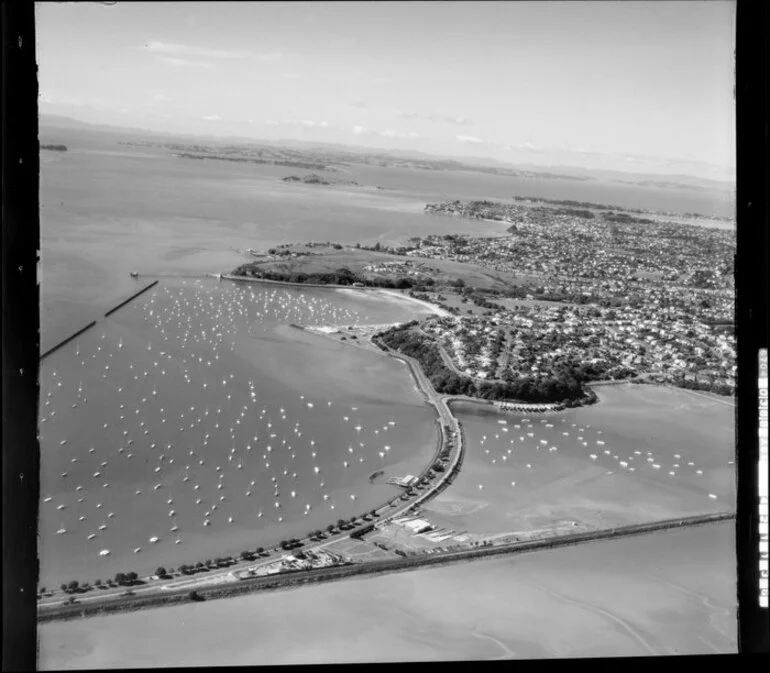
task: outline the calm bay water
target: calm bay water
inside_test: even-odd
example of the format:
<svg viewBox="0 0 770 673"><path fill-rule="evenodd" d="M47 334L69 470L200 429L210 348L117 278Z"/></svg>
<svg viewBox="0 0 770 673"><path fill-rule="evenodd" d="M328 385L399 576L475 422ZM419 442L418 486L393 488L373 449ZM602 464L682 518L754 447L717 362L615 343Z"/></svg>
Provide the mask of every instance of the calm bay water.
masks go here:
<svg viewBox="0 0 770 673"><path fill-rule="evenodd" d="M175 566L277 542L370 510L398 493L398 487L370 483L369 476L379 469L395 475L422 470L436 447L435 414L418 393L401 363L291 328L288 324L388 323L410 319L425 309L412 303L376 299L365 294L204 281L167 280L43 361L41 368L42 503L40 525L41 582L48 585L71 579L89 582L121 571L152 572L158 565Z"/></svg>
<svg viewBox="0 0 770 673"><path fill-rule="evenodd" d="M603 528L736 509L734 408L684 391L652 386L628 384L598 388L599 405L542 415L510 414L477 404L459 404L453 408L463 423L467 444L464 465L454 484L426 507L432 521L455 529L490 535L531 531L573 521L591 528Z"/></svg>
<svg viewBox="0 0 770 673"><path fill-rule="evenodd" d="M264 248L287 241L398 242L416 234L473 232L479 234L503 234L505 225L423 214L424 203L450 199L509 199L513 194L588 201L623 206L732 215L732 206L721 193L655 189L591 181L512 179L478 173L352 166L337 177L386 188L378 192L282 183L279 178L306 171L284 167L178 159L161 149L118 145L118 135L82 131L41 129L43 141L66 143L68 153L44 152L41 157L42 312L41 317L43 350L81 327L132 291L136 284L128 272L199 275L227 271L248 259L243 252L249 248Z"/></svg>
<svg viewBox="0 0 770 673"><path fill-rule="evenodd" d="M41 431L43 504L41 514L41 580L48 584L71 579L90 580L127 570L152 571L158 564L177 565L272 543L365 511L397 492L393 487L369 484L368 475L383 465L396 474L418 471L429 460L435 441L433 411L421 401L403 365L287 327L288 323L339 321L379 323L411 319L422 309L355 293L249 286L168 279L106 320L102 313L138 288L129 273L193 276L228 271L248 258L243 251L289 241L396 242L417 234L460 232L501 234L505 225L423 215L424 202L455 198L506 198L516 194L729 214L712 196L614 185L570 181L522 181L478 174L353 167L350 179L387 188L383 191L345 190L281 183L280 177L299 172L295 169L176 159L155 148L128 148L94 134L74 133L53 138L71 147L66 154L43 153L41 171L42 351L95 318L100 324L44 361L41 368Z"/></svg>

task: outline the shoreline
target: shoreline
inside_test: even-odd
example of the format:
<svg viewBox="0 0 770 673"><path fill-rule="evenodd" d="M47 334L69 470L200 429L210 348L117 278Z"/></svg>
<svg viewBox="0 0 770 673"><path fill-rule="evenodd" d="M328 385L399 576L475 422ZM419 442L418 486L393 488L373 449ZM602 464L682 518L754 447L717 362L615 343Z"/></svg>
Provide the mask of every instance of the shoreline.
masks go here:
<svg viewBox="0 0 770 673"><path fill-rule="evenodd" d="M221 274L219 278L233 282L243 282L260 283L286 286L300 288L304 287L323 288L338 290L347 290L351 292L359 291L376 293L395 299L407 301L419 304L431 310L433 313L442 317L447 317L453 315L440 307L419 299L400 293L394 289L375 286L358 286L331 284L301 283L296 283L288 281L281 281L259 278L236 276L229 274Z"/></svg>
<svg viewBox="0 0 770 673"><path fill-rule="evenodd" d="M316 570L289 572L271 576L242 580L224 585L201 586L197 592L203 600L217 600L265 591L289 589L304 585L342 581L385 573L407 572L430 566L441 566L483 559L491 556L544 551L593 542L609 542L626 537L659 533L669 530L712 524L735 519L736 512L719 512L586 532L577 534L556 536L535 540L494 545L460 551L440 553L418 557L359 563ZM80 604L55 606L52 611L38 615L38 623L46 623L129 612L146 609L191 603L187 588L151 597L133 597L118 603L88 606Z"/></svg>
<svg viewBox="0 0 770 673"><path fill-rule="evenodd" d="M434 475L434 481L426 491L414 493L411 499L403 501L399 495L375 508L380 523L384 523L407 512L417 510L421 505L437 496L451 484L460 468L464 452L464 434L459 421L452 411L450 403L463 401L502 411L497 404L488 400L452 395L442 395L436 392L418 362L408 356L389 350L383 351L368 338L363 342L359 342L358 347L404 362L408 367L415 385L436 412L437 432L436 452L421 473L420 478L424 478L433 467L443 451L448 449L449 453L445 472ZM93 605L85 606L82 602L68 607L58 602L38 606L38 610L49 608L55 613L49 619L69 618L63 615L57 616L58 612L82 614L96 614L113 611L109 602L112 598L116 611L139 609L187 599L180 592L164 585L147 586L148 595L126 599L118 594L105 595L102 602L96 594ZM197 578L201 584L195 588L205 592L212 592L212 597L225 597L249 591L286 586L308 582L324 582L327 574L308 571L299 574L305 579L295 581L297 573L289 573L271 577L267 585L238 590L239 582L230 582L228 578L244 564L236 562L235 567L224 572ZM567 539L582 540L582 536L596 536L589 539L597 539L614 536L619 529L612 528L565 536L547 537L516 543L520 552L529 549L520 545L529 545L535 548L563 545L570 542L554 543L554 539ZM481 550L468 549L457 552L449 552L425 559L404 559L406 569L436 562L451 562L452 557L471 559L477 557L473 553ZM329 569L333 576L339 570L339 578L360 574L367 574L389 571L378 567L375 562L374 567L360 568L373 563L354 564L353 570L346 566ZM348 534L338 535L319 544L312 544L311 538L301 538L307 545L306 550L312 550L328 544L332 541L347 538ZM425 303L384 288L366 288L379 290L379 294ZM340 341L318 327L306 328L295 325L319 336L324 336L335 341ZM492 553L504 553L505 544L485 548L485 555ZM657 531L660 522L651 522L643 524L636 524L635 528L651 528ZM456 445L447 446L449 428L455 433ZM716 515L697 515L696 519L707 519ZM716 516L729 518L735 514L723 513ZM542 411L557 412L564 409L543 409ZM536 409L529 408L522 411L530 412ZM272 282L255 279L256 282ZM225 586L216 583L225 582ZM344 288L354 290L360 288ZM345 345L355 345L351 342Z"/></svg>
<svg viewBox="0 0 770 673"><path fill-rule="evenodd" d="M419 364L404 357L384 352L372 345L364 350L377 352L384 356L404 362L409 370L416 388L434 410L437 435L434 453L420 473L419 479L425 479L444 450L449 449L451 459L446 471L435 475L429 488L424 493L417 490L405 502L400 494L372 508L378 522L386 522L418 507L444 490L456 474L463 454L463 438L459 423L441 397L435 392L427 379L421 380ZM253 565L253 561L236 561L227 571L201 577L189 576L192 582L198 579L196 589L210 589L219 583L230 584L234 573L246 566ZM162 595L176 595L176 591L169 587L169 583L159 584L150 579L151 585L137 590L150 594L137 600L159 601ZM332 534L321 542L308 537L298 538L304 551L312 551L349 536L352 531L344 532L340 530L336 535ZM84 600L94 601L92 611L89 605L87 611L102 612L105 601L122 600L122 588L116 593L105 594L101 597L97 594ZM70 607L62 604L57 597L56 602L38 603L38 618L41 610L55 610ZM451 448L446 446L447 434L443 428L454 425L458 446ZM310 334L332 338L319 330L308 330ZM354 528L368 521L358 516L359 521ZM147 581L151 576L139 578ZM291 325L297 328L305 329L298 325Z"/></svg>
<svg viewBox="0 0 770 673"><path fill-rule="evenodd" d="M391 297L394 299L406 301L418 304L427 308L433 313L442 317L448 317L452 315L450 312L438 306L426 301L412 297L406 294L402 294L397 290L386 288L373 287L371 288L350 288L353 290L368 289L373 291L386 297Z"/></svg>

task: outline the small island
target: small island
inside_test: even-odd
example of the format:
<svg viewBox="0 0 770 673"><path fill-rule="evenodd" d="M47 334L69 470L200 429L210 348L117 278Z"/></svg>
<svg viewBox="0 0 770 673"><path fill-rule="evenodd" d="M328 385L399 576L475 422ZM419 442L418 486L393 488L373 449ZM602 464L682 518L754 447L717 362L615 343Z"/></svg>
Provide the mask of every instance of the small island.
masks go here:
<svg viewBox="0 0 770 673"><path fill-rule="evenodd" d="M301 184L315 185L334 186L353 187L365 189L382 190L383 188L379 186L374 186L362 185L355 181L351 181L335 180L315 174L310 174L303 176L291 175L280 179L284 182L303 183Z"/></svg>
<svg viewBox="0 0 770 673"><path fill-rule="evenodd" d="M68 151L68 149L65 145L59 144L44 144L39 147L43 150L55 151L64 152Z"/></svg>

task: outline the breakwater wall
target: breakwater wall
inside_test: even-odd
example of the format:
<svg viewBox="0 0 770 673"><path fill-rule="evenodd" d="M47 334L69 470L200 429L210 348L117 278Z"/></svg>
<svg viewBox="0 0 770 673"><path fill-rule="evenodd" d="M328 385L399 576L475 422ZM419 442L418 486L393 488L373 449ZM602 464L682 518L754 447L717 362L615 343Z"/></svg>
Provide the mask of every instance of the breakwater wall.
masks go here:
<svg viewBox="0 0 770 673"><path fill-rule="evenodd" d="M563 410L565 406L559 403L530 404L524 403L500 402L497 401L493 403L495 407L503 411L533 413L537 413Z"/></svg>
<svg viewBox="0 0 770 673"><path fill-rule="evenodd" d="M466 550L425 555L302 571L294 571L266 577L243 579L239 582L220 585L200 586L195 590L202 600L209 600L244 595L258 591L282 589L308 584L348 579L352 577L413 570L428 566L444 565L498 555L532 552L603 540L608 541L613 539L735 519L735 512L721 512L600 530L583 533L558 536L537 540L479 547ZM158 595L126 597L93 604L60 605L38 611L38 623L138 610L166 605L177 605L191 602L188 588Z"/></svg>
<svg viewBox="0 0 770 673"><path fill-rule="evenodd" d="M110 315L133 300L153 287L158 284L159 280L155 280L134 294L105 313L104 316L106 317Z"/></svg>
<svg viewBox="0 0 770 673"><path fill-rule="evenodd" d="M606 380L589 382L585 384L588 387L596 387L612 385L619 385L631 383L638 382L640 381L639 377L631 377L631 378L619 380Z"/></svg>
<svg viewBox="0 0 770 673"><path fill-rule="evenodd" d="M91 321L91 322L73 334L46 351L40 355L40 360L42 360L86 331L95 325L97 321Z"/></svg>

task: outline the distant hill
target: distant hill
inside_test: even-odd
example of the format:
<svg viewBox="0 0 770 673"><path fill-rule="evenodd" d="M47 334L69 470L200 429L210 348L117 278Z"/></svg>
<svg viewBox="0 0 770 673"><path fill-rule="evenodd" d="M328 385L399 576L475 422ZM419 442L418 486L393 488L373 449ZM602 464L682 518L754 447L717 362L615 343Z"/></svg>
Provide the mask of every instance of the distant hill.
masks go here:
<svg viewBox="0 0 770 673"><path fill-rule="evenodd" d="M253 147L270 147L322 152L328 154L338 153L347 155L396 160L400 162L413 162L424 167L430 163L435 170L444 169L478 171L508 175L516 173L523 177L560 179L593 180L622 183L666 189L680 189L734 193L736 183L688 175L642 173L564 165L547 165L528 163L509 163L488 157L435 155L415 150L387 149L337 143L291 139L272 140L231 136L218 136L156 131L132 127L122 127L103 124L94 124L63 116L42 113L39 117L40 129L86 131L106 133L124 137L129 135L146 139L155 139L159 142L190 141L217 146L238 144Z"/></svg>

